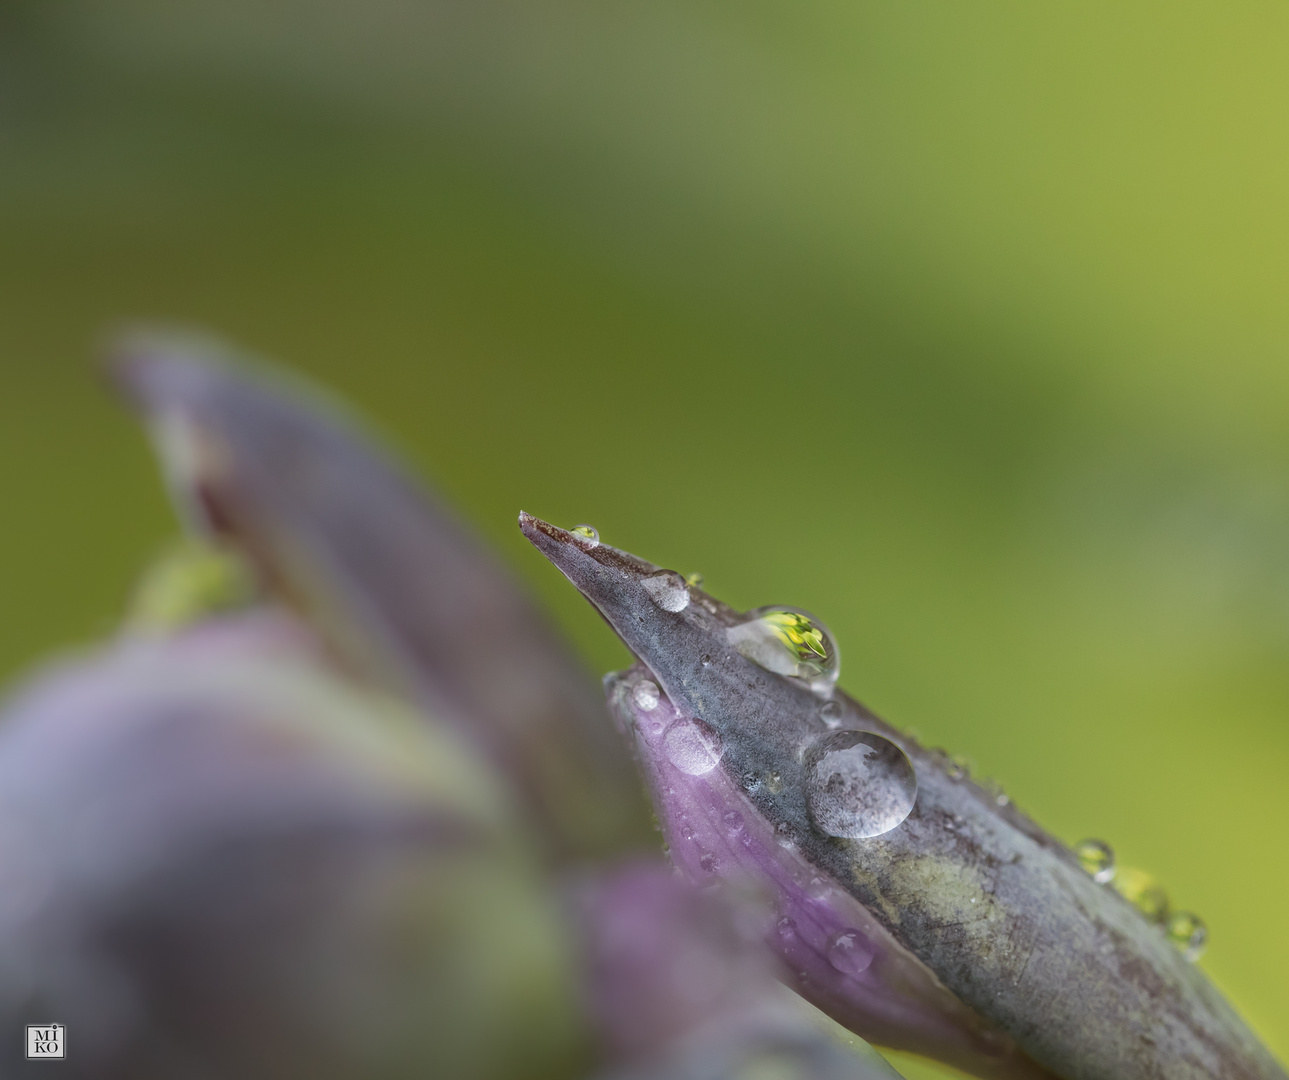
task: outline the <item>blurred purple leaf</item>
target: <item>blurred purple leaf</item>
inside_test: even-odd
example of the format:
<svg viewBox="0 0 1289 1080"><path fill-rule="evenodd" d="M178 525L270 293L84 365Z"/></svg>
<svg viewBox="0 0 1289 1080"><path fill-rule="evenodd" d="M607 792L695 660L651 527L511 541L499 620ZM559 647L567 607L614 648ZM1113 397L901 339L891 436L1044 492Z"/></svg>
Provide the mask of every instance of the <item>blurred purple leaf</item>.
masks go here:
<svg viewBox="0 0 1289 1080"><path fill-rule="evenodd" d="M775 968L761 941L768 913L759 898L727 890L697 891L662 863L639 862L598 877L584 888L580 905L590 972L590 1007L616 1066L602 1076L604 1080L727 1080L743 1076L810 1077L819 1080L888 1080L899 1077L871 1048L844 1048L803 1014L805 1009L777 984Z"/></svg>
<svg viewBox="0 0 1289 1080"><path fill-rule="evenodd" d="M300 610L350 665L410 696L478 741L525 796L557 852L575 856L598 855L650 842L648 811L625 749L609 725L597 686L507 569L458 520L437 504L333 405L305 387L243 373L230 365L225 350L207 341L144 334L128 338L116 349L113 372L151 424L176 498L195 525L238 547L256 567L269 591Z"/></svg>
<svg viewBox="0 0 1289 1080"><path fill-rule="evenodd" d="M448 1075L479 1078L566 1075L583 1051L562 920L504 783L451 731L320 666L309 632L284 616L255 613L205 624L169 638L127 638L97 654L49 670L10 702L0 725L0 1014L9 1033L41 1016L66 1024L71 1050L59 1073L98 1080L256 1080L298 1075L320 1080Z"/></svg>

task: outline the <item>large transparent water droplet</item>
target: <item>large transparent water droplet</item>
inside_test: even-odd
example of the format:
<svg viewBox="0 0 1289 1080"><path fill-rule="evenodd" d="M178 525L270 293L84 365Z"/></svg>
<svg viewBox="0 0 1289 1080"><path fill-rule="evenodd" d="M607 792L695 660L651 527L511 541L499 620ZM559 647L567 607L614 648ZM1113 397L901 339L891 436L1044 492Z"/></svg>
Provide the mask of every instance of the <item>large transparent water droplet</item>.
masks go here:
<svg viewBox="0 0 1289 1080"><path fill-rule="evenodd" d="M895 828L907 818L915 803L917 792L916 774L910 760L897 745L882 736L869 732L842 730L821 737L810 749L805 758L807 804L815 826L828 835L847 838L865 838L879 836Z"/></svg>
<svg viewBox="0 0 1289 1080"><path fill-rule="evenodd" d="M1181 911L1173 914L1169 917L1166 927L1167 936L1183 953L1185 959L1191 962L1198 960L1205 950L1208 935L1206 925L1198 916L1191 912Z"/></svg>
<svg viewBox="0 0 1289 1080"><path fill-rule="evenodd" d="M681 772L694 776L700 776L712 771L719 762L723 749L719 735L704 723L695 719L681 719L668 729L664 737L664 745L669 761Z"/></svg>
<svg viewBox="0 0 1289 1080"><path fill-rule="evenodd" d="M1164 924L1168 918L1169 900L1164 889L1153 876L1143 871L1128 867L1123 867L1116 872L1113 882L1113 888L1126 898L1148 921L1158 924Z"/></svg>
<svg viewBox="0 0 1289 1080"><path fill-rule="evenodd" d="M853 928L839 932L831 937L828 947L828 959L833 968L845 974L857 975L868 969L874 958L874 951L868 939L858 930Z"/></svg>
<svg viewBox="0 0 1289 1080"><path fill-rule="evenodd" d="M688 586L679 574L670 570L662 570L643 578L641 584L655 604L663 610L675 613L683 610L688 606L690 599Z"/></svg>
<svg viewBox="0 0 1289 1080"><path fill-rule="evenodd" d="M588 524L579 524L568 530L576 538L581 546L586 549L592 549L598 546L600 542L598 531L592 526Z"/></svg>
<svg viewBox="0 0 1289 1080"><path fill-rule="evenodd" d="M786 607L765 607L749 612L747 621L727 630L727 638L741 654L766 669L781 675L803 679L818 693L829 694L837 680L839 672L839 657L835 641L822 622L806 612Z"/></svg>
<svg viewBox="0 0 1289 1080"><path fill-rule="evenodd" d="M1085 839L1077 844L1073 850L1082 867L1098 883L1105 884L1115 877L1115 857L1112 848L1103 841L1096 839Z"/></svg>

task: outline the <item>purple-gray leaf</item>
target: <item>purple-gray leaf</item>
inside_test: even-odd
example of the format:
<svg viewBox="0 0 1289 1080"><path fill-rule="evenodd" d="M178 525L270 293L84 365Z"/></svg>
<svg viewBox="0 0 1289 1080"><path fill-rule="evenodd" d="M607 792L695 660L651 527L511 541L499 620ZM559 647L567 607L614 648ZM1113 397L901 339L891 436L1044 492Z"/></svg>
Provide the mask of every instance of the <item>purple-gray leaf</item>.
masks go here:
<svg viewBox="0 0 1289 1080"><path fill-rule="evenodd" d="M912 1049L987 1077L1057 1075L1072 1080L1134 1080L1141 1077L1283 1080L1285 1074L1207 979L1121 896L1095 882L1066 848L1016 809L962 777L962 772L827 684L828 643L782 614L775 633L796 634L782 674L746 640L747 617L691 586L676 593L677 575L603 544L593 547L566 531L521 514L522 531L598 609L643 665L608 682L619 726L630 727L675 864L691 879L750 878L771 891L780 917L770 942L788 964L792 986L851 1029L879 1044ZM844 761L834 769L819 754L836 752L836 732L869 732L895 748L874 781L886 787L874 803ZM839 822L828 813L853 799L851 818ZM900 762L912 765L914 799ZM860 765L879 760L871 746ZM886 831L865 830L875 817Z"/></svg>

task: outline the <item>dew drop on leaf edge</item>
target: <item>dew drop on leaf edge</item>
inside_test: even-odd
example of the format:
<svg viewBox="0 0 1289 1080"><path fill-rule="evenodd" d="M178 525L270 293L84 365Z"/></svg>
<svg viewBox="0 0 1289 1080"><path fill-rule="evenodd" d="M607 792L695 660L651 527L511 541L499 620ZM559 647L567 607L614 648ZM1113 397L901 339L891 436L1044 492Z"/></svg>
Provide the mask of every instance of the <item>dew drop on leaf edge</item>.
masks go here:
<svg viewBox="0 0 1289 1080"><path fill-rule="evenodd" d="M1122 867L1116 871L1112 884L1113 888L1123 896L1150 922L1161 925L1166 923L1169 911L1169 898L1160 883L1149 873L1130 867Z"/></svg>
<svg viewBox="0 0 1289 1080"><path fill-rule="evenodd" d="M689 588L684 579L677 572L669 570L660 570L642 579L641 584L653 602L664 611L676 613L685 609L690 601Z"/></svg>
<svg viewBox="0 0 1289 1080"><path fill-rule="evenodd" d="M594 548L598 546L600 542L598 531L592 526L588 524L578 524L568 531L582 542L582 546L586 548Z"/></svg>
<svg viewBox="0 0 1289 1080"><path fill-rule="evenodd" d="M1181 950L1185 959L1191 962L1198 960L1206 948L1208 934L1206 925L1200 917L1189 911L1177 911L1169 917L1165 930L1169 940Z"/></svg>
<svg viewBox="0 0 1289 1080"><path fill-rule="evenodd" d="M740 654L769 671L785 676L802 679L818 694L830 694L839 676L839 656L835 640L822 622L808 612L785 606L770 606L748 611L746 620L727 631L727 638Z"/></svg>
<svg viewBox="0 0 1289 1080"><path fill-rule="evenodd" d="M1090 838L1077 843L1073 850L1082 867L1097 883L1104 884L1110 882L1115 877L1116 867L1114 853L1110 845L1098 839Z"/></svg>
<svg viewBox="0 0 1289 1080"><path fill-rule="evenodd" d="M660 700L660 692L658 686L650 680L644 679L635 685L632 694L632 698L636 707L647 713L657 708Z"/></svg>

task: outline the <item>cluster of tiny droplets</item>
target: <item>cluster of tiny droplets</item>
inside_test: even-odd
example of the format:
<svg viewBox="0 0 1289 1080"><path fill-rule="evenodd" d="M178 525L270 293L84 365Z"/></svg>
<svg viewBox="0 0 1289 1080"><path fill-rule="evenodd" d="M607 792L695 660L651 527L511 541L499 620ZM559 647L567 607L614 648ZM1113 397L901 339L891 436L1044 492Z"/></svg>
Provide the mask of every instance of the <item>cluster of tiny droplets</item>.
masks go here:
<svg viewBox="0 0 1289 1080"><path fill-rule="evenodd" d="M1132 904L1145 919L1161 928L1167 938L1180 949L1187 960L1193 962L1202 955L1207 943L1207 927L1199 916L1187 911L1173 911L1166 892L1154 877L1133 867L1117 868L1113 849L1102 840L1086 839L1075 845L1074 852L1084 870L1098 883L1110 886Z"/></svg>

